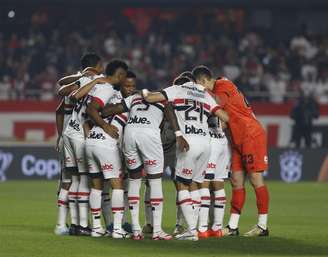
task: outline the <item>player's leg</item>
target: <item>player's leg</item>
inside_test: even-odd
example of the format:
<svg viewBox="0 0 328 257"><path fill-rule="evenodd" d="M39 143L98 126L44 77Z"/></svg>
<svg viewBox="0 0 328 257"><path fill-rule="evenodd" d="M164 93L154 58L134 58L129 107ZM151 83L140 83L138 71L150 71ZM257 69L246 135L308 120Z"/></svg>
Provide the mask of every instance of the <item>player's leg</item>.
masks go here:
<svg viewBox="0 0 328 257"><path fill-rule="evenodd" d="M71 178L71 182L70 186L68 190L68 203L71 221L69 232L70 235L77 235L77 233L79 222L79 213L78 209L77 196L79 181L79 177L78 170L75 157L73 150L73 145L71 141L71 138L65 135L63 137L64 146L65 160L64 166L65 164L65 171L69 174Z"/></svg>
<svg viewBox="0 0 328 257"><path fill-rule="evenodd" d="M110 181L106 180L103 181L102 200L101 207L104 220L108 232L112 232L112 220L111 201L109 192L110 186Z"/></svg>
<svg viewBox="0 0 328 257"><path fill-rule="evenodd" d="M199 212L198 229L198 234L199 238L206 238L210 235L208 233L209 209L211 200L209 187L210 183L209 178L208 176L206 180L201 185L200 191L201 201L201 207Z"/></svg>
<svg viewBox="0 0 328 257"><path fill-rule="evenodd" d="M149 184L150 194L150 202L152 210L153 235L152 238L154 240L168 240L172 239L172 236L166 233L162 229L163 200L162 181L162 177L164 166L164 155L163 150L161 146L161 142L160 133L156 131L151 131L151 133L146 133L140 134L137 140L137 144L143 160L145 173L147 174L147 179Z"/></svg>
<svg viewBox="0 0 328 257"><path fill-rule="evenodd" d="M150 200L150 189L149 182L146 178L145 182L144 201L144 205L145 221L145 225L144 225L142 230L144 234L149 234L153 232L152 219L152 208Z"/></svg>
<svg viewBox="0 0 328 257"><path fill-rule="evenodd" d="M78 195L79 218L79 235L91 235L91 230L88 226L89 210L89 200L90 190L89 185L88 168L86 162L87 162L85 154L85 141L83 138L82 140L78 139L74 139L74 150L77 162L78 169L80 178L77 197Z"/></svg>
<svg viewBox="0 0 328 257"><path fill-rule="evenodd" d="M245 150L245 164L251 184L254 189L256 197L256 201L258 212L258 222L255 227L245 234L245 236L266 236L269 234L269 230L267 228L268 211L269 205L269 193L267 187L264 182L263 175L263 171L268 169L268 161L266 145L266 139L265 134L261 134L263 135L257 137L255 141L252 137L250 142L247 142L247 147Z"/></svg>
<svg viewBox="0 0 328 257"><path fill-rule="evenodd" d="M129 179L128 196L129 206L131 217L132 233L133 231L132 240L142 240L143 236L140 225L139 220L140 191L141 184L142 180L142 174L143 164L139 156L137 146L136 147L135 134L130 130L126 130L124 136L123 147L123 151L126 165L129 175Z"/></svg>
<svg viewBox="0 0 328 257"><path fill-rule="evenodd" d="M89 175L91 179L91 189L90 193L89 202L91 214L91 229L92 227L91 236L94 237L100 237L106 235L106 231L102 228L101 219L102 207L101 209L102 201L102 195L104 186L104 182L103 175L101 171L98 156L98 150L96 145L92 145L87 142L86 145L86 154L89 171Z"/></svg>
<svg viewBox="0 0 328 257"><path fill-rule="evenodd" d="M130 222L129 224L128 215L129 210L128 193L128 187L129 183L127 170L126 172L125 170L123 180L124 196L124 212L122 221L123 225L122 226L124 230L130 233L132 233L132 228ZM125 166L125 162L121 164ZM126 171L126 168L124 168L125 169Z"/></svg>
<svg viewBox="0 0 328 257"><path fill-rule="evenodd" d="M240 216L245 202L246 194L244 185L245 181L245 177L243 169L242 159L240 153L237 149L233 148L232 151L232 157L231 162L232 160L231 170L232 168L231 176L232 196L231 203L230 216L229 221L227 227L222 230L222 233L224 236L229 235L239 235L238 225Z"/></svg>
<svg viewBox="0 0 328 257"><path fill-rule="evenodd" d="M192 180L192 171L193 173L195 159L194 156L195 147L192 147L191 142L189 142L190 148L188 152L177 152L176 176L175 178L176 182L176 186L178 194L178 204L182 211L183 215L188 227L186 232L174 236L178 239L197 241L198 239L194 209L193 208L193 204L190 191L189 191Z"/></svg>
<svg viewBox="0 0 328 257"><path fill-rule="evenodd" d="M217 146L218 154L217 153L215 164L216 168L214 174L214 178L211 182L211 191L213 195L213 220L210 234L214 237L218 237L222 236L222 231L225 208L226 200L226 195L224 187L224 180L228 179L231 168L231 157L230 148L228 142L224 143L223 138Z"/></svg>
<svg viewBox="0 0 328 257"><path fill-rule="evenodd" d="M175 235L183 233L185 230L184 226L183 225L185 221L184 220L184 219L181 207L180 207L178 199L178 193L177 184L175 180L174 182L176 190L176 223L174 231L173 232L174 237ZM174 175L173 180L175 177L175 172L174 170Z"/></svg>
<svg viewBox="0 0 328 257"><path fill-rule="evenodd" d="M69 175L65 170L65 155L64 150L63 139L61 138L59 145L59 158L61 165L61 175L60 179L58 196L57 200L58 208L57 218L57 222L55 230L55 234L60 235L67 235L69 234L69 230L66 225L67 216L68 212L68 198L69 188L71 183L71 179Z"/></svg>

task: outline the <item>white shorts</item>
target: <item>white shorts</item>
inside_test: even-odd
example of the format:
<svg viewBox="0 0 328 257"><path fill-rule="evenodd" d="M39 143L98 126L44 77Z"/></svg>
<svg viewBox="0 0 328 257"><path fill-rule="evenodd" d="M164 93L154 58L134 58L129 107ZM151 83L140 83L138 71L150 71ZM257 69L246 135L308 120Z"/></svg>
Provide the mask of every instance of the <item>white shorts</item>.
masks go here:
<svg viewBox="0 0 328 257"><path fill-rule="evenodd" d="M206 171L205 180L208 181L223 181L223 180L228 178L229 176L230 169L231 163L231 154L229 145L226 138L211 138L210 149L210 155Z"/></svg>
<svg viewBox="0 0 328 257"><path fill-rule="evenodd" d="M70 183L71 181L71 177L68 170L66 169L65 168L65 153L64 146L63 137L61 137L58 144L58 153L59 161L61 166L61 170L60 181L64 183Z"/></svg>
<svg viewBox="0 0 328 257"><path fill-rule="evenodd" d="M175 172L176 172L175 177L176 181L188 184L193 181L201 184L204 180L206 169L207 168L210 151L210 138L206 136L202 137L191 136L193 137L185 137L189 144L189 152L180 152L177 148L177 160Z"/></svg>
<svg viewBox="0 0 328 257"><path fill-rule="evenodd" d="M89 172L91 174L103 174L104 179L123 178L124 174L122 168L122 164L120 152L119 148L116 142L110 143L103 141L96 140L90 139L86 139L86 154Z"/></svg>
<svg viewBox="0 0 328 257"><path fill-rule="evenodd" d="M151 175L156 174L163 173L164 163L164 157L161 139L159 130L140 128L127 128L124 133L123 147L123 151L125 158L126 165L129 172L139 171L140 168L144 167L145 172Z"/></svg>
<svg viewBox="0 0 328 257"><path fill-rule="evenodd" d="M66 135L63 136L64 142L64 146L65 164L65 168L70 168L77 167L79 173L86 173L88 172L86 163L85 154L85 140L81 138L74 138L70 136Z"/></svg>

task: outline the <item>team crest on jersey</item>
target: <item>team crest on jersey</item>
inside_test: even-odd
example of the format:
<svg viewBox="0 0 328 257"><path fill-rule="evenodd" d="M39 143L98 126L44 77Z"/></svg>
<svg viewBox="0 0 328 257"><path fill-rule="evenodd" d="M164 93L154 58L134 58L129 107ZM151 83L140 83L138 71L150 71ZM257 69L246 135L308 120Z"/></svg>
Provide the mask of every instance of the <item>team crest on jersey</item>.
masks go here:
<svg viewBox="0 0 328 257"><path fill-rule="evenodd" d="M280 156L281 178L286 182L290 183L299 181L301 179L302 173L303 157L299 152L290 150L291 151L287 151L280 155Z"/></svg>

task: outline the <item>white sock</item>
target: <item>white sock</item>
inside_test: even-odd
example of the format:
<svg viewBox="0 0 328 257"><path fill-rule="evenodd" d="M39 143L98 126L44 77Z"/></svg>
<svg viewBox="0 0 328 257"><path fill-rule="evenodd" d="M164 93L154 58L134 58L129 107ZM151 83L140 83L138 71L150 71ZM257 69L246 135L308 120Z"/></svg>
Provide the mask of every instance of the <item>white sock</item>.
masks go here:
<svg viewBox="0 0 328 257"><path fill-rule="evenodd" d="M201 198L199 190L193 190L195 191L191 191L190 193L193 204L194 216L194 220L195 226L197 226L199 214L201 203Z"/></svg>
<svg viewBox="0 0 328 257"><path fill-rule="evenodd" d="M124 183L123 181L124 187L124 211L122 221L123 225L125 223L128 223L128 214L129 210L128 193L128 179L124 179Z"/></svg>
<svg viewBox="0 0 328 257"><path fill-rule="evenodd" d="M90 206L92 221L92 228L97 228L101 227L101 208L102 194L102 190L100 190L92 188L90 193L90 197L89 202L90 200Z"/></svg>
<svg viewBox="0 0 328 257"><path fill-rule="evenodd" d="M189 231L195 232L194 231L196 230L196 226L194 216L194 212L192 204L192 200L190 194L191 193L187 190L180 190L178 193L178 203L180 206L186 222L188 226Z"/></svg>
<svg viewBox="0 0 328 257"><path fill-rule="evenodd" d="M88 183L88 176L86 175L80 175L80 181L78 191L78 195L79 215L79 222L80 226L85 227L89 226L88 225L89 202L89 197L90 191Z"/></svg>
<svg viewBox="0 0 328 257"><path fill-rule="evenodd" d="M178 198L178 192L176 195L176 226L178 225L182 226L184 221L183 216L183 215L180 205L177 203L179 203Z"/></svg>
<svg viewBox="0 0 328 257"><path fill-rule="evenodd" d="M267 229L267 224L268 214L259 214L258 217L258 226L259 226L264 229Z"/></svg>
<svg viewBox="0 0 328 257"><path fill-rule="evenodd" d="M238 227L238 226L240 215L235 213L231 213L229 221L229 223L228 223L230 228L235 229Z"/></svg>
<svg viewBox="0 0 328 257"><path fill-rule="evenodd" d="M151 226L153 222L152 219L153 214L152 213L152 206L150 200L150 188L149 184L148 186L146 185L144 196L145 218L145 223L147 224L151 224Z"/></svg>
<svg viewBox="0 0 328 257"><path fill-rule="evenodd" d="M57 226L66 226L66 221L68 210L68 195L69 191L62 188L61 188L59 193L57 202L58 204L58 211L57 222Z"/></svg>
<svg viewBox="0 0 328 257"><path fill-rule="evenodd" d="M209 215L210 199L210 192L208 188L203 188L199 190L201 197L201 206L199 214L199 222L198 229L200 232L204 232L208 230L208 219Z"/></svg>
<svg viewBox="0 0 328 257"><path fill-rule="evenodd" d="M102 203L101 205L103 217L105 222L107 228L112 222L111 204L109 193L109 189L110 185L109 186L109 181L104 181L104 183L102 193Z"/></svg>
<svg viewBox="0 0 328 257"><path fill-rule="evenodd" d="M132 230L135 231L141 231L141 229L139 221L139 211L140 195L141 179L130 179L129 177L129 186L128 195L129 207L131 215Z"/></svg>
<svg viewBox="0 0 328 257"><path fill-rule="evenodd" d="M150 195L150 200L152 209L153 233L159 232L163 230L162 229L161 225L162 223L163 203L162 180L161 178L156 178L158 179L149 179Z"/></svg>
<svg viewBox="0 0 328 257"><path fill-rule="evenodd" d="M225 190L223 189L219 189L221 190L214 191L214 210L213 221L212 230L216 231L220 229L222 229L223 225L224 214L226 201L226 197ZM238 226L238 220L236 225L235 222L235 221L232 221L233 228L239 227ZM232 228L230 225L230 221L228 225ZM235 220L235 218L232 219Z"/></svg>
<svg viewBox="0 0 328 257"><path fill-rule="evenodd" d="M71 220L71 224L78 225L79 225L79 212L77 200L77 195L79 183L79 176L74 176L73 174L72 178L72 182L71 185L69 189L68 199L69 203L69 208Z"/></svg>
<svg viewBox="0 0 328 257"><path fill-rule="evenodd" d="M122 189L113 189L112 192L112 203L113 221L113 228L114 230L118 230L122 229L122 221L124 209L124 190Z"/></svg>

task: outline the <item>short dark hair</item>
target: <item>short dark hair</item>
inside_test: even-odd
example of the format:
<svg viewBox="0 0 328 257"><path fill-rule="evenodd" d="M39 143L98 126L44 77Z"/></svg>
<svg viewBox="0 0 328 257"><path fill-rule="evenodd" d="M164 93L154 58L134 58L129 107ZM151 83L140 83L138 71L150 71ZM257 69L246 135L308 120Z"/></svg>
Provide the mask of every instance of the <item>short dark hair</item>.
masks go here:
<svg viewBox="0 0 328 257"><path fill-rule="evenodd" d="M87 53L86 53L81 57L81 61L80 59L82 69L84 69L88 67L96 67L100 61L101 59L99 55L95 53L91 52Z"/></svg>
<svg viewBox="0 0 328 257"><path fill-rule="evenodd" d="M190 78L186 77L178 76L180 77L175 78L173 82L173 85L182 85L188 82L192 82Z"/></svg>
<svg viewBox="0 0 328 257"><path fill-rule="evenodd" d="M203 65L199 65L201 66L196 66L192 71L192 73L195 79L199 79L204 76L209 79L213 78L212 77L212 73L209 68Z"/></svg>
<svg viewBox="0 0 328 257"><path fill-rule="evenodd" d="M186 77L190 79L190 81L196 82L194 81L196 81L194 76L193 75L191 71L186 71L182 72L179 76L180 77Z"/></svg>
<svg viewBox="0 0 328 257"><path fill-rule="evenodd" d="M128 71L128 65L123 61L118 59L114 59L108 63L106 67L106 71L105 72L107 76L113 76L117 69L121 68L125 70L126 71Z"/></svg>
<svg viewBox="0 0 328 257"><path fill-rule="evenodd" d="M137 77L135 73L133 71L129 70L127 72L127 78L129 78L136 79Z"/></svg>

